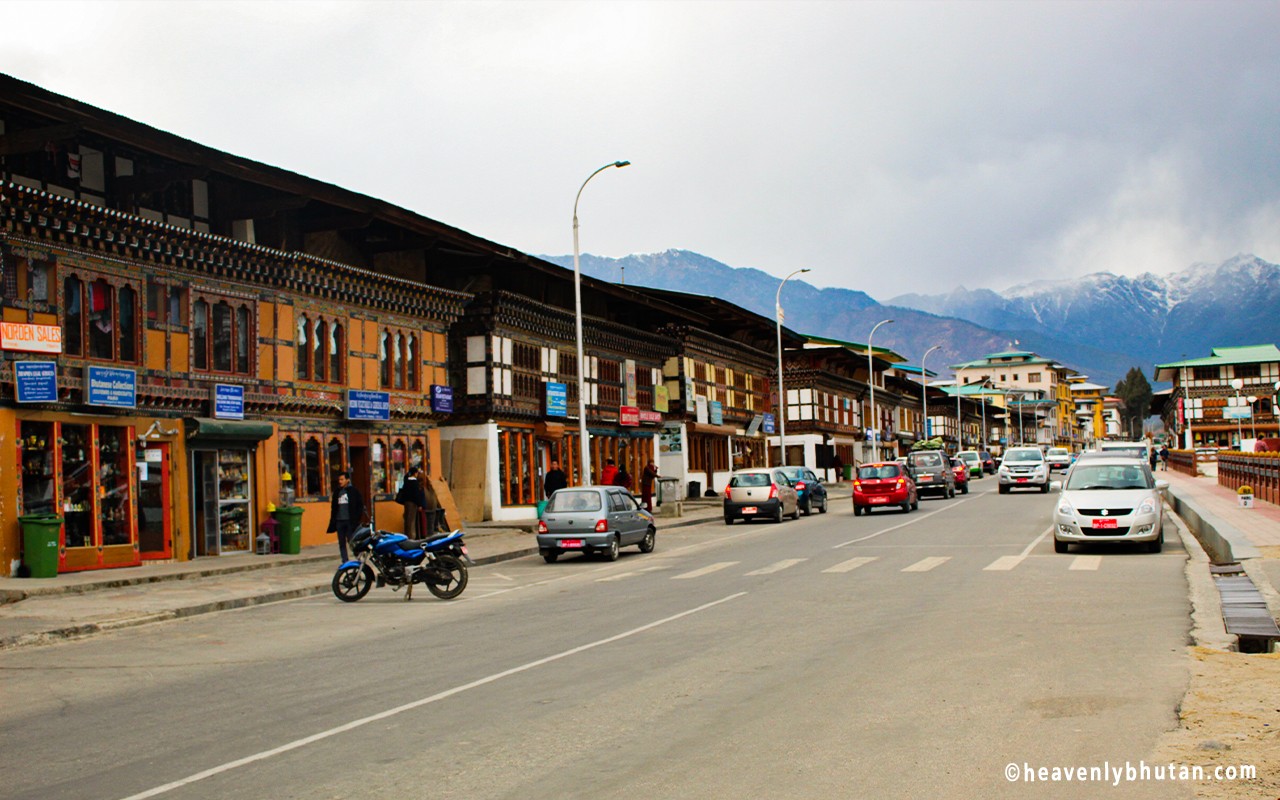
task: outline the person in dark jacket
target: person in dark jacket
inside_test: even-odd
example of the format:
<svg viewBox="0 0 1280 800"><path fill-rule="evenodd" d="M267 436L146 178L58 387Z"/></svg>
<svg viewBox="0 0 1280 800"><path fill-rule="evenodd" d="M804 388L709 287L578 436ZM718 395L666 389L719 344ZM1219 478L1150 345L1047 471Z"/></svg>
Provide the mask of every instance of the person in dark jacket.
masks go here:
<svg viewBox="0 0 1280 800"><path fill-rule="evenodd" d="M424 510L427 505L427 499L420 480L420 469L414 465L409 469L395 498L404 508L404 534L412 539L420 538L425 533L425 526L422 519Z"/></svg>
<svg viewBox="0 0 1280 800"><path fill-rule="evenodd" d="M550 462L550 468L545 474L543 478L543 487L545 496L549 499L554 492L567 487L567 478L556 459Z"/></svg>
<svg viewBox="0 0 1280 800"><path fill-rule="evenodd" d="M364 515L363 499L360 493L351 483L349 472L343 471L337 475L338 487L334 490L331 500L331 517L326 531L337 534L342 562L349 560L348 543L351 533L358 527Z"/></svg>

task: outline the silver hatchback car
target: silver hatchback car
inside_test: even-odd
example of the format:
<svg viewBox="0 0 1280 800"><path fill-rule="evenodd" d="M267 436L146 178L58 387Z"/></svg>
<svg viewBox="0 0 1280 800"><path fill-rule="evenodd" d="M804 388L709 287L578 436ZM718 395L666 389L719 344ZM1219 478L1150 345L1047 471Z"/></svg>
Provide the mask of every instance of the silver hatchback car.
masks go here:
<svg viewBox="0 0 1280 800"><path fill-rule="evenodd" d="M563 552L600 553L611 562L617 560L620 547L634 545L643 553L650 553L655 548L656 526L654 518L628 490L617 486L589 486L560 489L553 494L538 524L537 541L539 552L547 563L554 563Z"/></svg>
<svg viewBox="0 0 1280 800"><path fill-rule="evenodd" d="M1168 487L1168 482L1155 480L1148 464L1133 458L1109 457L1078 462L1069 471L1055 512L1054 527L1055 552L1065 553L1071 543L1142 542L1150 552L1160 552L1163 545L1162 490Z"/></svg>
<svg viewBox="0 0 1280 800"><path fill-rule="evenodd" d="M780 523L786 515L798 520L800 513L798 494L788 476L778 468L742 469L732 474L724 495L724 519L726 525L731 525L737 519L765 518Z"/></svg>

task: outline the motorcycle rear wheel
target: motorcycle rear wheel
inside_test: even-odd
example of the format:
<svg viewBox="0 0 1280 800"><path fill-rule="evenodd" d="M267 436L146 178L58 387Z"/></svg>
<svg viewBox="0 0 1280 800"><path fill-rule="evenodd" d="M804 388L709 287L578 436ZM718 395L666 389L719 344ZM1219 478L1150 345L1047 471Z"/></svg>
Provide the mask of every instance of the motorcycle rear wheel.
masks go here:
<svg viewBox="0 0 1280 800"><path fill-rule="evenodd" d="M359 600L367 594L371 588L375 579L372 569L367 565L351 565L339 569L335 574L331 585L334 593L337 598L345 602L354 602Z"/></svg>
<svg viewBox="0 0 1280 800"><path fill-rule="evenodd" d="M462 561L452 554L444 553L436 556L432 565L428 569L442 574L448 572L449 578L448 583L438 583L429 576L426 581L426 585L429 591L438 598L447 600L456 598L462 593L468 582L469 577L467 567Z"/></svg>

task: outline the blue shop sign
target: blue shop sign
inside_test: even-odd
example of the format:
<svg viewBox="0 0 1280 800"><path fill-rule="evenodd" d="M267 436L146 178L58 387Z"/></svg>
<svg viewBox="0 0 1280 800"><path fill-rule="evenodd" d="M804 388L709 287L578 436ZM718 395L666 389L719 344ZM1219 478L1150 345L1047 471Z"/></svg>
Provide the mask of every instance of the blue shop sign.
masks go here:
<svg viewBox="0 0 1280 800"><path fill-rule="evenodd" d="M723 425L723 404L719 401L712 401L709 405L709 412L710 424L719 425Z"/></svg>
<svg viewBox="0 0 1280 800"><path fill-rule="evenodd" d="M87 401L88 405L107 406L122 408L136 408L136 371L129 369L87 366L86 371Z"/></svg>
<svg viewBox="0 0 1280 800"><path fill-rule="evenodd" d="M567 385L563 383L546 382L546 415L554 417L567 417L568 410L567 395Z"/></svg>
<svg viewBox="0 0 1280 800"><path fill-rule="evenodd" d="M214 418L243 420L245 409L245 390L243 386L237 385L215 384L213 388L212 404Z"/></svg>
<svg viewBox="0 0 1280 800"><path fill-rule="evenodd" d="M57 402L57 372L56 363L51 361L14 362L16 395L17 402Z"/></svg>
<svg viewBox="0 0 1280 800"><path fill-rule="evenodd" d="M390 395L386 392L355 390L347 390L347 419L363 421L390 421Z"/></svg>
<svg viewBox="0 0 1280 800"><path fill-rule="evenodd" d="M454 409L452 387L444 385L431 385L430 389L431 405L432 411L436 413L452 413Z"/></svg>
<svg viewBox="0 0 1280 800"><path fill-rule="evenodd" d="M764 413L763 418L762 429L765 434L774 434L776 431L775 418L773 414L769 413Z"/></svg>

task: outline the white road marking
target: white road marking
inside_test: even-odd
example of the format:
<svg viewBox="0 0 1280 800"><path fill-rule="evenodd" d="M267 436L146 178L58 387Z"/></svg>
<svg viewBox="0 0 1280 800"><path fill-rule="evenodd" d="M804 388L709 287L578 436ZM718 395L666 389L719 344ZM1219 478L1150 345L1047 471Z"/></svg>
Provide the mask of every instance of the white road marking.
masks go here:
<svg viewBox="0 0 1280 800"><path fill-rule="evenodd" d="M713 573L740 563L739 561L729 561L727 562L717 562L702 568L678 575L672 577L672 580L685 579L690 579Z"/></svg>
<svg viewBox="0 0 1280 800"><path fill-rule="evenodd" d="M791 567L808 560L803 558L797 559L785 559L768 566L746 573L747 576L756 576L774 573Z"/></svg>
<svg viewBox="0 0 1280 800"><path fill-rule="evenodd" d="M885 534L951 509L976 497L967 497L963 499L955 500L936 510L917 516L908 514L908 520L878 532L833 546L833 550L871 539Z"/></svg>
<svg viewBox="0 0 1280 800"><path fill-rule="evenodd" d="M951 560L951 557L930 557L917 562L901 570L903 572L927 572Z"/></svg>
<svg viewBox="0 0 1280 800"><path fill-rule="evenodd" d="M1027 557L1024 555L1016 556L1002 556L983 569L985 571L1008 571L1017 567Z"/></svg>
<svg viewBox="0 0 1280 800"><path fill-rule="evenodd" d="M1069 568L1071 570L1090 571L1094 571L1098 570L1102 561L1102 556L1085 556L1081 555L1074 558L1072 563Z"/></svg>
<svg viewBox="0 0 1280 800"><path fill-rule="evenodd" d="M745 595L748 592L739 592L728 596L646 624L612 636L582 645L496 673L480 679L374 714L344 724L273 748L210 768L181 779L129 796L123 800L142 800L160 795L214 776L303 747L393 716L437 702L471 690L601 646L613 643L712 608Z"/></svg>
<svg viewBox="0 0 1280 800"><path fill-rule="evenodd" d="M650 572L663 570L670 568L665 566L653 566L631 571L630 571L602 578L596 579L596 582L609 582L616 581Z"/></svg>
<svg viewBox="0 0 1280 800"><path fill-rule="evenodd" d="M857 557L840 563L824 570L823 573L845 573L853 570L877 560L877 557Z"/></svg>
<svg viewBox="0 0 1280 800"><path fill-rule="evenodd" d="M1043 532L1025 548L1020 555L1024 557L1030 554L1031 551L1047 536L1054 530L1052 525Z"/></svg>

